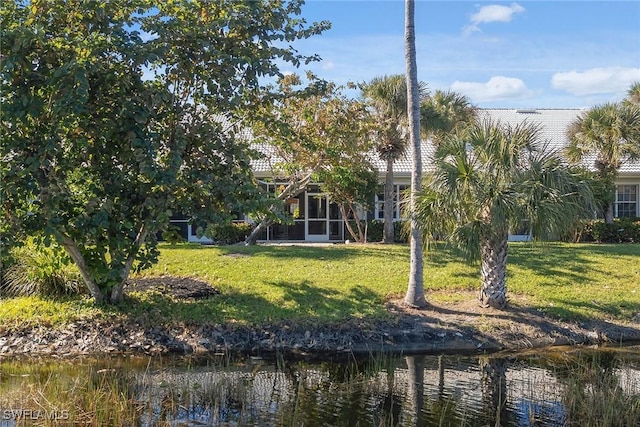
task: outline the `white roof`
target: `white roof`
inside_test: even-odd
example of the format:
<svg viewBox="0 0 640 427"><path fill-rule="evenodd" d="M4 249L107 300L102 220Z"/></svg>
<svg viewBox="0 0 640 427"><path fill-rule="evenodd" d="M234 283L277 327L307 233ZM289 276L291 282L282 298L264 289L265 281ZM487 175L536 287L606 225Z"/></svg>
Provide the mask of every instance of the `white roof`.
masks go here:
<svg viewBox="0 0 640 427"><path fill-rule="evenodd" d="M524 122L533 123L539 126L541 139L548 144L549 149L560 150L568 145L567 130L570 124L578 118L580 114L587 110L579 109L480 109L479 113L481 118L485 116L494 121L498 121L505 124L516 125ZM271 166L278 161L273 148L265 144L260 144L253 147L265 155L265 159L254 160L251 165L257 174L271 173ZM394 162L394 174L398 176L410 176L412 167L410 148L404 157ZM423 141L421 150L423 169L428 170L431 163L430 158L433 153L434 148L430 141ZM625 162L620 169L621 175L635 175L640 174L640 162ZM373 155L374 164L381 174L386 170L386 162L379 159L378 155ZM589 158L584 161L586 167L593 168L593 158Z"/></svg>

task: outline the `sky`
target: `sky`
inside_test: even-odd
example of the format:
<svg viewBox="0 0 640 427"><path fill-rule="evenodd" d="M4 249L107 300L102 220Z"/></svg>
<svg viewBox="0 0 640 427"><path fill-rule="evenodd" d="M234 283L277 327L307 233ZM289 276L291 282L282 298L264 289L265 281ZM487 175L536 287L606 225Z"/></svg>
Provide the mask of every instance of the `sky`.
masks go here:
<svg viewBox="0 0 640 427"><path fill-rule="evenodd" d="M430 91L451 90L467 96L479 108L586 108L623 99L632 83L640 81L640 1L534 1L504 2L415 0L415 24L418 79L426 83ZM349 82L365 82L379 76L405 73L404 44L404 0L307 0L300 16L308 22L329 20L333 27L319 36L296 42L293 46L304 54L318 54L323 60L297 69L282 70L302 74L304 70L310 70L320 77L343 85Z"/></svg>

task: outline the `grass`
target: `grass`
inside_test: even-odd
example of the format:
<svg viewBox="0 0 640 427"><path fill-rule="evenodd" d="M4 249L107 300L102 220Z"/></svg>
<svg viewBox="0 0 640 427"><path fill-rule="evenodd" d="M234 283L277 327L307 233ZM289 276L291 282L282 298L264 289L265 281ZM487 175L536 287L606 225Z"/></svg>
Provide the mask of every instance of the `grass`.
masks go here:
<svg viewBox="0 0 640 427"><path fill-rule="evenodd" d="M123 315L147 324L170 323L204 324L229 323L248 325L271 322L322 323L337 323L354 318L379 318L387 316L383 303L390 298L402 296L406 289L409 271L409 253L407 245L368 245L215 247L194 245L162 246L158 264L137 277L154 277L166 275L196 278L208 282L222 293L212 298L193 301L177 300L160 292L132 293L126 303L117 307L95 308L87 298L48 300L35 297L0 300L0 325L9 326L27 322L51 324L65 323L79 317ZM640 312L640 245L565 244L561 243L535 244L517 243L510 246L507 285L513 301L543 310L550 315L563 319L607 319L630 320ZM453 251L443 249L425 255L424 275L427 300L447 303L458 302L479 288L478 266L465 265Z"/></svg>

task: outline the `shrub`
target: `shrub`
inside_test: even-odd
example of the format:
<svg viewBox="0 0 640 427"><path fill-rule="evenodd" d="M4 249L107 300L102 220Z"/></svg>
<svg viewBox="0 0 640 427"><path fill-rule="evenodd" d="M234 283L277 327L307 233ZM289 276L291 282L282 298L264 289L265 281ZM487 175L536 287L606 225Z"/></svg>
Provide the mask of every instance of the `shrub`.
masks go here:
<svg viewBox="0 0 640 427"><path fill-rule="evenodd" d="M180 235L180 227L173 225L169 225L166 230L160 233L159 240L163 240L173 245L187 241Z"/></svg>
<svg viewBox="0 0 640 427"><path fill-rule="evenodd" d="M603 220L595 220L586 222L582 224L582 228L577 229L574 233L575 241L585 242L616 243L640 243L640 219L636 218L616 218L612 224L606 224Z"/></svg>
<svg viewBox="0 0 640 427"><path fill-rule="evenodd" d="M380 220L369 220L368 225L367 242L379 242L383 240L384 221ZM408 234L406 228L406 221L395 221L394 224L394 241L397 243L408 243Z"/></svg>
<svg viewBox="0 0 640 427"><path fill-rule="evenodd" d="M0 285L0 293L10 296L28 296L32 295L45 296L58 296L83 293L85 288L79 272L75 265L71 264L63 249L55 244L49 247L38 244L30 239L21 246L15 247L11 250L12 262L6 269L3 276L4 281Z"/></svg>
<svg viewBox="0 0 640 427"><path fill-rule="evenodd" d="M379 220L368 220L367 241L370 242L378 242L382 241L383 236L384 222Z"/></svg>
<svg viewBox="0 0 640 427"><path fill-rule="evenodd" d="M244 241L251 232L253 228L251 224L244 222L232 222L234 223L216 224L212 224L208 226L204 234L207 237L213 240L217 244L232 244Z"/></svg>

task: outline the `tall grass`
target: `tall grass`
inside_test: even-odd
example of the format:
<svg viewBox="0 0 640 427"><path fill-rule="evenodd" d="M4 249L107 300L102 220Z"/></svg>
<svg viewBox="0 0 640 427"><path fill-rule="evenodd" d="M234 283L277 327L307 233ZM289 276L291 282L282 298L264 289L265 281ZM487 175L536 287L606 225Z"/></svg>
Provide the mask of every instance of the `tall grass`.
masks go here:
<svg viewBox="0 0 640 427"><path fill-rule="evenodd" d="M17 426L44 425L132 426L137 425L374 425L440 425L463 426L495 425L497 410L501 412L500 425L629 426L640 423L640 380L636 356L609 356L600 351L567 353L551 363L543 352L523 365L528 356L493 357L490 362L506 369L483 370L479 358L445 357L444 362L432 356L417 355L400 358L383 355L341 363L309 363L297 361L281 361L275 364L257 360L240 362L227 359L203 361L132 358L84 359L73 361L0 361L0 409L27 409L32 414L58 414L58 419L18 419ZM485 383L500 384L500 403L490 395L496 388ZM535 360L547 360L541 376ZM519 372L526 372L528 376L512 375Z"/></svg>
<svg viewBox="0 0 640 427"><path fill-rule="evenodd" d="M25 241L24 245L12 249L11 258L13 262L7 266L0 283L0 295L15 296L57 296L84 293L84 286L78 269L68 261L63 249L54 244L48 247L37 243L33 239Z"/></svg>

